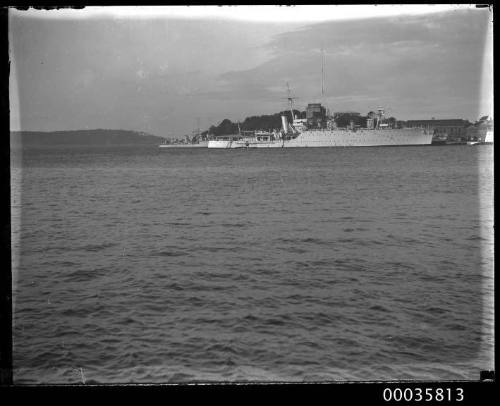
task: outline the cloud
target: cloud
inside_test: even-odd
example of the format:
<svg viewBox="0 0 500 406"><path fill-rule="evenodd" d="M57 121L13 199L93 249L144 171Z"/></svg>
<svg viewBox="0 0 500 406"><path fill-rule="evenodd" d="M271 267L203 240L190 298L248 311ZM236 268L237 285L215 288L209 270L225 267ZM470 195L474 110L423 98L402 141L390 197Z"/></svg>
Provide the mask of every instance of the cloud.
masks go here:
<svg viewBox="0 0 500 406"><path fill-rule="evenodd" d="M379 105L394 106L398 118L413 118L433 116L461 117L475 119L479 114L479 91L484 73L483 59L486 30L491 17L488 10L465 9L440 14L326 22L306 25L234 22L224 20L198 19L137 18L38 19L24 17L20 12L10 18L13 78L18 88L11 104L20 110L14 113L22 129L41 130L92 128L118 128L144 130L160 135L190 133L196 122L196 117L205 117L206 126L227 118L242 119L249 115L272 113L286 108L286 81L290 84L299 108L321 98L321 48L324 55L325 101L334 110L355 110L365 112Z"/></svg>
<svg viewBox="0 0 500 406"><path fill-rule="evenodd" d="M226 22L163 19L143 20L125 20L105 18L92 18L83 20L65 19L32 19L18 13L10 19L12 59L14 63L13 78L18 88L13 101L23 113L19 126L25 129L44 130L92 127L141 129L136 127L147 115L151 120L151 128L163 133L165 111L178 111L184 108L194 115L203 113L194 109L205 101L195 99L224 85L216 76L228 70L242 70L258 65L268 58L268 50L261 46L275 34L286 30L284 26ZM171 115L169 124L175 132L186 131L190 124L183 113Z"/></svg>
<svg viewBox="0 0 500 406"><path fill-rule="evenodd" d="M356 107L362 111L371 108L366 102L379 100L394 106L406 106L397 113L401 116L426 116L433 111L440 111L447 116L461 116L473 119L477 115L486 29L488 25L488 14L474 10L463 10L433 15L314 24L295 31L279 34L266 45L273 51L273 58L257 67L243 71L228 72L219 77L226 82L224 94L244 94L256 100L262 97L284 97L286 93L285 81L291 82L295 94L301 96L304 106L308 99L318 99L321 95L321 49L324 55L326 100L335 104L335 108L343 109L339 102L348 102L350 108ZM254 87L261 87L262 91L256 91Z"/></svg>

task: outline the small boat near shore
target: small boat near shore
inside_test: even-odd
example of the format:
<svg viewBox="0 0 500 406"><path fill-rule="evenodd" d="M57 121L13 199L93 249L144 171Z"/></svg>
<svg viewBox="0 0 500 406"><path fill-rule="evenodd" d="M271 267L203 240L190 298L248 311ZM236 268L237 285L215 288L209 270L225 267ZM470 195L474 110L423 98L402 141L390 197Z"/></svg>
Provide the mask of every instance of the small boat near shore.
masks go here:
<svg viewBox="0 0 500 406"><path fill-rule="evenodd" d="M493 132L492 130L488 130L486 133L484 141L484 144L493 144Z"/></svg>

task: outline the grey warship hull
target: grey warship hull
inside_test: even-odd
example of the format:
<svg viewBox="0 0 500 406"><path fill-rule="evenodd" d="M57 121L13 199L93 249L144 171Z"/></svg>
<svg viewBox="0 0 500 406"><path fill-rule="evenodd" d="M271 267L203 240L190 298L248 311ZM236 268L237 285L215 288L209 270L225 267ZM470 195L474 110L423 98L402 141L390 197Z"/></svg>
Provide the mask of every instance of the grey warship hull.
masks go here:
<svg viewBox="0 0 500 406"><path fill-rule="evenodd" d="M359 129L355 131L341 129L331 130L326 129L310 130L303 131L294 138L286 139L287 138L262 141L255 138L244 138L236 140L212 140L208 142L208 148L286 148L309 147L351 147L374 146L429 145L432 143L432 134L421 129L411 128L406 129Z"/></svg>

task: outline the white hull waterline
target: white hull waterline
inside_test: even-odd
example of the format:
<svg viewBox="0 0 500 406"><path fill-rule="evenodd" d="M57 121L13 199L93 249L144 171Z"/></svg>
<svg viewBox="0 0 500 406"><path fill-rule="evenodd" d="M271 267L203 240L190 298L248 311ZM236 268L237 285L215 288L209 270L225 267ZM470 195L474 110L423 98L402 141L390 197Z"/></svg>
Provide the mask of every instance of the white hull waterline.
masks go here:
<svg viewBox="0 0 500 406"><path fill-rule="evenodd" d="M360 129L355 131L347 130L308 130L300 133L295 138L287 139L277 139L265 141L261 141L254 138L245 138L233 140L210 140L208 143L208 148L283 148L309 147L350 147L373 146L391 146L414 145L430 145L432 141L432 134L421 129L411 128L406 129L382 129L384 130Z"/></svg>

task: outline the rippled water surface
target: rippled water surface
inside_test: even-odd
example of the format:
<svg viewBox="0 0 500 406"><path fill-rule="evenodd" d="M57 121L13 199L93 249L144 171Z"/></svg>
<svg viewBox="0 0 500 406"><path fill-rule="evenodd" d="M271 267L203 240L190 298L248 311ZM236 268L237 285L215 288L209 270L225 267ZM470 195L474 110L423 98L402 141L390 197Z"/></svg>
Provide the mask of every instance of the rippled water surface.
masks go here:
<svg viewBox="0 0 500 406"><path fill-rule="evenodd" d="M478 146L246 150L77 148L15 152L12 157L13 274L14 284L14 376L17 383L50 382L153 382L273 380L478 379L480 369L493 369L493 185L493 146Z"/></svg>

